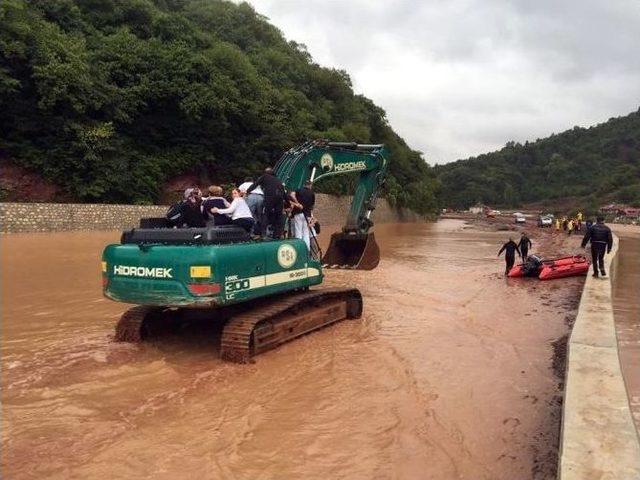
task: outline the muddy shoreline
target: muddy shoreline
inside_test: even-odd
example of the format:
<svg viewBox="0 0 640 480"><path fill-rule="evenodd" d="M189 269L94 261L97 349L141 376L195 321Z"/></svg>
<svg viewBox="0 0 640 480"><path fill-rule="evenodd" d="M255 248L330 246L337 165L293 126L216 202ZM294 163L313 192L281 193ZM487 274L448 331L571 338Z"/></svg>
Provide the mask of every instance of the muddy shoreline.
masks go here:
<svg viewBox="0 0 640 480"><path fill-rule="evenodd" d="M566 332L550 342L551 350L549 364L558 383L548 403L548 418L540 424L540 431L532 437L531 449L535 452L533 465L531 471L531 479L556 478L558 466L563 400L567 359L568 340L577 315L582 287L582 282L578 285L573 285L564 293L564 322ZM578 232L570 236L562 231L556 232L554 227L540 228L530 225L515 225L510 216L487 218L475 216L463 216L467 229L504 233L506 238L511 237L517 242L521 233L525 232L537 243L532 252L546 258L550 258L579 253L583 251L576 243L576 239L581 239L584 232ZM548 301L549 295L540 295L541 299ZM546 447L540 445L541 440L548 443Z"/></svg>

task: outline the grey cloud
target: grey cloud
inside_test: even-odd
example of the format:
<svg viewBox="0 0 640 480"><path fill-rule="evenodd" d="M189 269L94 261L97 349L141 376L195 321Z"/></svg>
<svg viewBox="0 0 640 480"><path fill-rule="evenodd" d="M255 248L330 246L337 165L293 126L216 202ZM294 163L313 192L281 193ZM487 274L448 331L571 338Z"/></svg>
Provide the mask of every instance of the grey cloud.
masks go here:
<svg viewBox="0 0 640 480"><path fill-rule="evenodd" d="M305 44L317 63L344 69L350 73L357 91L371 98L386 110L392 126L415 148L424 152L428 162L445 162L499 148L508 141L534 140L576 125L587 126L637 109L640 101L640 3L636 0L618 0L603 2L599 0L429 0L393 0L389 2L317 0L253 0L256 10L270 18L289 38Z"/></svg>

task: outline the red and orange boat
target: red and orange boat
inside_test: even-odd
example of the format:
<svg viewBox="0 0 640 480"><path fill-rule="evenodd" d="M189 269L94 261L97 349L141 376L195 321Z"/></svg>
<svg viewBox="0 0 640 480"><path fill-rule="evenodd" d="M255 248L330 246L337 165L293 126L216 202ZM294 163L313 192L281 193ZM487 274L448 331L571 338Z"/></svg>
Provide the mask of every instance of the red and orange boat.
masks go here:
<svg viewBox="0 0 640 480"><path fill-rule="evenodd" d="M558 264L544 265L538 277L541 280L548 280L572 276L583 275L587 273L590 267L590 263L583 254L577 256L571 257L575 260L571 263Z"/></svg>
<svg viewBox="0 0 640 480"><path fill-rule="evenodd" d="M590 263L584 255L575 255L554 259L542 260L538 267L537 275L540 280L547 280L577 275L582 275L588 272ZM508 274L508 277L515 278L525 276L524 263L512 267Z"/></svg>

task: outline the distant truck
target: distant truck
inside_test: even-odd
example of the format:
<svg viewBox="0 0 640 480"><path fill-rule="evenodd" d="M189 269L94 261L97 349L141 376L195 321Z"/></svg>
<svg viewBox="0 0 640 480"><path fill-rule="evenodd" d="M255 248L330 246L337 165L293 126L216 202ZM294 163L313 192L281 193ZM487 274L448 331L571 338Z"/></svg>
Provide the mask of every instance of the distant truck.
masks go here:
<svg viewBox="0 0 640 480"><path fill-rule="evenodd" d="M522 215L516 215L515 218L515 223L518 224L525 224L526 222L526 218Z"/></svg>

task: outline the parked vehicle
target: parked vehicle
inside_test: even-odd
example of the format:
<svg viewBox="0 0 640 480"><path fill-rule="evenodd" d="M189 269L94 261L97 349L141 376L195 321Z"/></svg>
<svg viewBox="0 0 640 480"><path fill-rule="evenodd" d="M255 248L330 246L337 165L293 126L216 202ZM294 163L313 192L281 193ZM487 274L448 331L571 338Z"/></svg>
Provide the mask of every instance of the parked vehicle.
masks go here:
<svg viewBox="0 0 640 480"><path fill-rule="evenodd" d="M526 218L523 216L516 216L515 219L515 223L518 224L522 224L526 223Z"/></svg>
<svg viewBox="0 0 640 480"><path fill-rule="evenodd" d="M549 216L540 216L538 220L538 227L544 228L547 227L551 227L553 223L553 218Z"/></svg>

